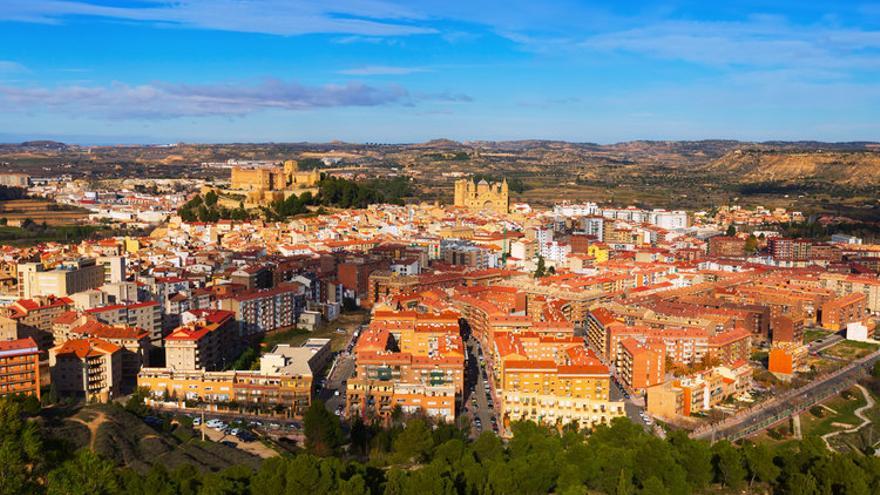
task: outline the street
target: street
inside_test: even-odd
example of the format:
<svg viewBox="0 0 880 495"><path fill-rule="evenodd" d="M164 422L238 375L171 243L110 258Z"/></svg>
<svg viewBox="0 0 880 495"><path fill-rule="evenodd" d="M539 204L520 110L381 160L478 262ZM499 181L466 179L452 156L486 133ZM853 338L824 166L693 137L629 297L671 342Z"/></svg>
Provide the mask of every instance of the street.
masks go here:
<svg viewBox="0 0 880 495"><path fill-rule="evenodd" d="M492 390L491 385L488 380L488 371L480 366L480 347L476 340L472 337L467 340L468 359L466 364L465 389L463 403L463 410L472 420L472 436L476 437L484 430L492 430L494 424L501 426L497 421L496 411L501 407L495 400L491 399L492 408L489 407Z"/></svg>
<svg viewBox="0 0 880 495"><path fill-rule="evenodd" d="M803 387L784 394L735 416L730 417L719 423L697 429L690 435L694 438L711 439L727 438L733 440L749 436L789 417L793 414L805 410L832 395L848 388L867 372L873 364L880 359L880 350L856 361L849 365Z"/></svg>

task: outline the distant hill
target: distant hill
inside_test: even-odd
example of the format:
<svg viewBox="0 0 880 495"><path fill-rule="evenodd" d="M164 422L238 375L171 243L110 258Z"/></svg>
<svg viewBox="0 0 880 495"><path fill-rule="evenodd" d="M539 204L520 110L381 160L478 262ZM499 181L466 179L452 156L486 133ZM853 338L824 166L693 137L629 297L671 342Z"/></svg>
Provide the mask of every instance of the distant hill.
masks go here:
<svg viewBox="0 0 880 495"><path fill-rule="evenodd" d="M730 176L737 182L746 183L778 182L785 183L808 181L850 186L873 185L880 185L880 153L869 151L823 151L817 150L803 151L734 150L700 168L706 172Z"/></svg>

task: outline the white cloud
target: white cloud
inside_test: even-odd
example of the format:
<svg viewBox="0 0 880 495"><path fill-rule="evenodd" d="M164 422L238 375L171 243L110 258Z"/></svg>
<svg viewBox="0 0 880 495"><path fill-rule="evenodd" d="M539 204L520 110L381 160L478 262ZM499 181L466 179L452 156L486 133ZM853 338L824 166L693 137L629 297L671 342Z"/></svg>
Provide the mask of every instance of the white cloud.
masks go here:
<svg viewBox="0 0 880 495"><path fill-rule="evenodd" d="M29 111L41 108L73 114L93 115L121 119L133 118L162 119L190 116L243 115L268 109L293 110L305 110L317 108L388 105L397 103L411 104L413 99L407 90L398 86L377 87L356 83L341 85L309 86L273 79L256 84L217 84L195 85L156 83L140 85L130 85L119 82L106 86L17 87L0 85L0 107L8 111Z"/></svg>
<svg viewBox="0 0 880 495"><path fill-rule="evenodd" d="M159 82L149 84L133 85L117 82L103 86L70 85L55 87L38 87L0 86L0 111L32 111L42 109L74 115L98 116L114 119L170 119L182 117L222 116L240 116L266 110L296 111L338 107L370 107L394 105L413 106L423 102L464 103L472 101L468 95L457 93L413 93L398 85L374 86L353 82L342 85L307 86L277 79L268 79L255 84L233 83L207 84L174 84Z"/></svg>
<svg viewBox="0 0 880 495"><path fill-rule="evenodd" d="M403 5L377 0L337 0L333 1L311 0L180 0L172 2L158 1L149 2L136 7L117 7L98 4L91 1L43 0L4 0L0 15L0 19L25 22L58 23L71 16L88 16L170 24L194 28L261 33L289 36L315 33L330 34L348 34L372 36L398 36L434 33L434 28L413 24L424 17Z"/></svg>
<svg viewBox="0 0 880 495"><path fill-rule="evenodd" d="M373 65L347 69L339 71L339 74L361 76L388 75L404 75L429 71L429 69L421 67L379 66L381 65Z"/></svg>
<svg viewBox="0 0 880 495"><path fill-rule="evenodd" d="M13 73L28 72L28 69L23 65L19 63L12 61L0 60L0 73Z"/></svg>

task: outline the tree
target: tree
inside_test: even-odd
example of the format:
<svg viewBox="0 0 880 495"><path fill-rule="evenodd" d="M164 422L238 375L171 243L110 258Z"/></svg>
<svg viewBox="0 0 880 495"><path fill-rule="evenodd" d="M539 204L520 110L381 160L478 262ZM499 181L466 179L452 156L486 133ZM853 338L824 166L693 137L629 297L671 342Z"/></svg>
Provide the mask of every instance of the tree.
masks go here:
<svg viewBox="0 0 880 495"><path fill-rule="evenodd" d="M219 197L215 191L211 190L205 194L204 201L205 205L209 206L213 206L217 204Z"/></svg>
<svg viewBox="0 0 880 495"><path fill-rule="evenodd" d="M741 453L726 440L722 440L713 446L713 451L715 455L714 461L716 476L716 481L737 491L741 486L747 473L743 465Z"/></svg>
<svg viewBox="0 0 880 495"><path fill-rule="evenodd" d="M615 495L629 495L632 491L632 483L631 478L625 469L620 469L619 473L618 478L617 486L615 491Z"/></svg>
<svg viewBox="0 0 880 495"><path fill-rule="evenodd" d="M816 480L812 475L795 472L789 475L783 489L783 493L787 495L818 495L819 493L818 486Z"/></svg>
<svg viewBox="0 0 880 495"><path fill-rule="evenodd" d="M319 456L328 456L333 454L336 449L342 442L342 432L340 423L338 418L327 410L323 401L319 400L314 400L306 412L303 421L306 440L305 443L308 450L312 453Z"/></svg>
<svg viewBox="0 0 880 495"><path fill-rule="evenodd" d="M674 448L676 462L685 469L688 484L696 490L700 490L711 484L713 477L712 452L707 442L691 439L684 431L675 431L670 435L669 439Z"/></svg>
<svg viewBox="0 0 880 495"><path fill-rule="evenodd" d="M874 363L872 370L872 377L875 378L880 379L880 361L878 361Z"/></svg>
<svg viewBox="0 0 880 495"><path fill-rule="evenodd" d="M539 255L538 257L537 266L533 274L534 278L539 278L544 277L546 273L545 262L543 256Z"/></svg>
<svg viewBox="0 0 880 495"><path fill-rule="evenodd" d="M780 474L780 468L775 465L772 453L766 445L762 444L748 444L743 449L743 453L750 476L749 483L750 488L756 479L766 483L773 483Z"/></svg>
<svg viewBox="0 0 880 495"><path fill-rule="evenodd" d="M727 237L731 237L736 235L737 231L734 225L730 224L727 228L725 236L726 235Z"/></svg>
<svg viewBox="0 0 880 495"><path fill-rule="evenodd" d="M34 480L31 474L32 467L42 461L42 443L36 423L24 420L22 404L13 397L0 398L0 495L10 495L31 492L34 488Z"/></svg>
<svg viewBox="0 0 880 495"><path fill-rule="evenodd" d="M745 243L745 250L746 254L755 254L758 250L758 239L752 234L750 234Z"/></svg>
<svg viewBox="0 0 880 495"><path fill-rule="evenodd" d="M50 472L48 477L47 490L47 495L110 495L116 493L119 488L119 480L113 463L102 458L88 449L82 449L76 453L73 459L66 461L57 469Z"/></svg>
<svg viewBox="0 0 880 495"><path fill-rule="evenodd" d="M405 429L393 442L393 447L396 461L405 463L413 461L420 462L427 460L429 454L433 446L433 440L430 429L425 420L418 418L414 418L407 422Z"/></svg>

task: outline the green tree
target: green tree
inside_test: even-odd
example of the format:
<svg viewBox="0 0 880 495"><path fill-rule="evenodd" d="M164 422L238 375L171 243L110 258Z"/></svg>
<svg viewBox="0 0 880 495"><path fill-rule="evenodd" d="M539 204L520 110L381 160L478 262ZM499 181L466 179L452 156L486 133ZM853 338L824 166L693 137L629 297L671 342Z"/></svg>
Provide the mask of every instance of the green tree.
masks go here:
<svg viewBox="0 0 880 495"><path fill-rule="evenodd" d="M341 445L343 438L340 422L338 418L327 410L323 401L319 400L314 400L306 412L303 421L306 447L312 453L319 456L328 456L333 454L337 448Z"/></svg>
<svg viewBox="0 0 880 495"><path fill-rule="evenodd" d="M47 484L47 495L110 495L116 493L120 487L119 481L114 464L110 461L104 459L87 449L81 449L74 455L73 459L66 461L58 468L49 473Z"/></svg>
<svg viewBox="0 0 880 495"><path fill-rule="evenodd" d="M425 420L418 418L413 418L407 422L405 429L393 442L393 447L396 462L421 462L427 460L433 445L433 440L431 431Z"/></svg>
<svg viewBox="0 0 880 495"><path fill-rule="evenodd" d="M755 254L758 250L758 239L752 234L750 234L745 243L745 250L746 254Z"/></svg>
<svg viewBox="0 0 880 495"><path fill-rule="evenodd" d="M21 402L12 397L0 398L0 495L10 495L22 493L29 493L35 489L34 480L32 474L34 469L43 459L42 448L43 444L37 426L34 422L23 419L24 412Z"/></svg>
<svg viewBox="0 0 880 495"><path fill-rule="evenodd" d="M723 485L731 488L737 491L741 487L747 474L743 464L741 452L738 450L725 439L713 445L715 471L716 475L716 480Z"/></svg>
<svg viewBox="0 0 880 495"><path fill-rule="evenodd" d="M774 464L773 454L770 449L764 444L747 444L743 449L743 454L749 474L749 486L751 486L756 479L765 483L773 483L780 474L780 468Z"/></svg>
<svg viewBox="0 0 880 495"><path fill-rule="evenodd" d="M708 442L690 439L684 431L676 431L670 434L669 440L674 448L674 454L676 462L685 469L687 482L694 489L698 491L703 489L711 483L713 478L713 467L712 463L713 455Z"/></svg>
<svg viewBox="0 0 880 495"><path fill-rule="evenodd" d="M545 261L543 256L539 255L536 268L533 274L534 278L540 278L545 276L546 272Z"/></svg>
<svg viewBox="0 0 880 495"><path fill-rule="evenodd" d="M217 205L219 197L215 191L211 190L205 194L204 199L204 203L209 207Z"/></svg>
<svg viewBox="0 0 880 495"><path fill-rule="evenodd" d="M633 489L631 477L624 469L620 469L618 477L618 481L616 486L615 495L629 495L632 493Z"/></svg>
<svg viewBox="0 0 880 495"><path fill-rule="evenodd" d="M726 233L725 235L729 237L735 236L737 232L736 228L733 224L729 224L727 228Z"/></svg>

